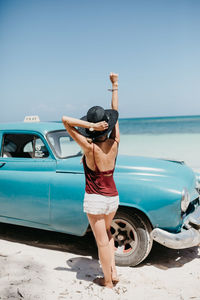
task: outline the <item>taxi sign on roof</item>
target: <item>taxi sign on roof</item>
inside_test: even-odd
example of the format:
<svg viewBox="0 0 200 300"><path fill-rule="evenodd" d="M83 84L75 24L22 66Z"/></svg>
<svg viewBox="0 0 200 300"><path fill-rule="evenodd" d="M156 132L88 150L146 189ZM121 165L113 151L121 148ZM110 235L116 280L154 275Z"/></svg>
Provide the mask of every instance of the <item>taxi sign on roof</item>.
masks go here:
<svg viewBox="0 0 200 300"><path fill-rule="evenodd" d="M25 122L40 122L39 116L35 115L36 116L25 116L24 121Z"/></svg>

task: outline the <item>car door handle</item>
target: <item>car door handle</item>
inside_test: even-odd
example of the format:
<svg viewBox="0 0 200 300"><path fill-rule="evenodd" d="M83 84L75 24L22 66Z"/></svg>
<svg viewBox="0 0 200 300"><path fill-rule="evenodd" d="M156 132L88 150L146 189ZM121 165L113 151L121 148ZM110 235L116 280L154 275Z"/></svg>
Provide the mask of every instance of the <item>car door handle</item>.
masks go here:
<svg viewBox="0 0 200 300"><path fill-rule="evenodd" d="M0 162L0 168L1 168L7 163L4 162Z"/></svg>

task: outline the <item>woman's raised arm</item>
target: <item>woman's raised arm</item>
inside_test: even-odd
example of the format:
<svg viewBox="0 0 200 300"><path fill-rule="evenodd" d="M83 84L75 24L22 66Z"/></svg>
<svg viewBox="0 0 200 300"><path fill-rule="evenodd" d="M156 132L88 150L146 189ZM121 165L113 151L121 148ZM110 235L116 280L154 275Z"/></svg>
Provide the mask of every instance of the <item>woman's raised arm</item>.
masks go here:
<svg viewBox="0 0 200 300"><path fill-rule="evenodd" d="M118 74L112 73L110 73L110 78L112 85L112 93L111 108L118 111ZM110 136L110 138L115 140L118 144L120 140L119 126L119 123L118 120Z"/></svg>

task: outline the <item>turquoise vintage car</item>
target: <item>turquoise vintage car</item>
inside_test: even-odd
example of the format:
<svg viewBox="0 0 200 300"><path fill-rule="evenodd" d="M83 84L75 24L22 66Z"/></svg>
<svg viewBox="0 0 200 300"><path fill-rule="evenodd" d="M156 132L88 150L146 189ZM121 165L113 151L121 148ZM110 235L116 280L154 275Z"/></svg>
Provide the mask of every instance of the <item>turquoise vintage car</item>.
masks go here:
<svg viewBox="0 0 200 300"><path fill-rule="evenodd" d="M0 131L0 221L4 222L61 232L74 235L83 236L89 229L88 221L83 209L84 186L85 182L83 168L81 161L82 153L80 148L68 135L61 122L34 122L36 123L0 124ZM168 247L177 249L191 247L200 244L200 210L198 189L199 183L193 171L182 162L142 157L123 156L119 155L117 159L115 178L120 197L120 206L111 227L115 242L117 265L135 266L145 259L150 251L154 240Z"/></svg>

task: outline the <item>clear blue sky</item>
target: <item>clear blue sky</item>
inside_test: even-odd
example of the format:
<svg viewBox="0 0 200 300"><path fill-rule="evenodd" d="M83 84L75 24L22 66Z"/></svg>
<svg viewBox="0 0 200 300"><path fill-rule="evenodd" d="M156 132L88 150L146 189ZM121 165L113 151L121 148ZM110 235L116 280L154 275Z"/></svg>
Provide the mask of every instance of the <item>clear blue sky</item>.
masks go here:
<svg viewBox="0 0 200 300"><path fill-rule="evenodd" d="M145 0L132 1L62 0L0 0L0 122L23 120L25 115L39 115L42 120L59 120L63 114L79 117L85 114L88 108L94 105L109 107L111 94L107 90L110 86L108 76L110 71L119 73L119 85L120 117L134 117L200 114L200 1L196 0Z"/></svg>

